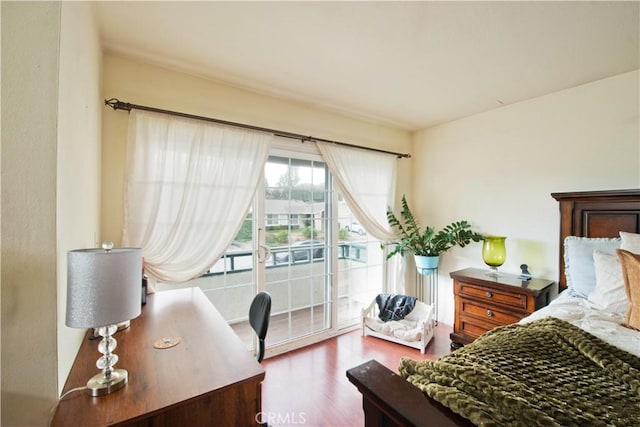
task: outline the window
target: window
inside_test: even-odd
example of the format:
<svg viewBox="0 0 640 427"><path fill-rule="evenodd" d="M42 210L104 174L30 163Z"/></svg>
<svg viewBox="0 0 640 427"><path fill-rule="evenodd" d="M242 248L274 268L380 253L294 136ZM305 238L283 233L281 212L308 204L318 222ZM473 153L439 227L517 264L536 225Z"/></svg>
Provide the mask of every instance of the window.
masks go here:
<svg viewBox="0 0 640 427"><path fill-rule="evenodd" d="M276 353L320 340L358 325L360 320L360 312L383 288L383 254L378 241L369 236L355 219L338 193L334 191L331 175L319 155L284 153L270 155L265 167L264 185L262 191L256 192L254 204L234 242L207 274L183 286L197 285L201 288L249 347L253 347L254 335L248 323L248 308L253 296L258 290L266 290L272 294L272 315L267 341L267 350Z"/></svg>

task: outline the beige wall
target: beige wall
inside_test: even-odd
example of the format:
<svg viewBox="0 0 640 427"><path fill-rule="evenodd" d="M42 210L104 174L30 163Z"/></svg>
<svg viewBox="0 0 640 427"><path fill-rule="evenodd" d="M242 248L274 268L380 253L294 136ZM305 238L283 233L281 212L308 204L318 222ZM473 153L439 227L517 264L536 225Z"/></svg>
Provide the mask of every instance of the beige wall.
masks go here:
<svg viewBox="0 0 640 427"><path fill-rule="evenodd" d="M2 2L2 214L1 218L2 270L1 276L2 304L2 426L44 426L75 356L84 331L64 327L66 287L66 253L69 249L92 246L98 229L99 212L100 124L102 105L99 97L100 49L88 2Z"/></svg>
<svg viewBox="0 0 640 427"><path fill-rule="evenodd" d="M62 22L60 40L60 51L57 174L57 201L58 291L57 295L58 307L58 389L62 389L85 331L81 329L68 328L65 324L67 267L67 251L71 249L94 247L99 238L101 126L102 103L100 95L101 52L96 28L89 2L62 2Z"/></svg>
<svg viewBox="0 0 640 427"><path fill-rule="evenodd" d="M2 190L1 238L2 340L2 425L44 425L50 408L55 400L57 389L56 327L56 165L58 62L58 43L60 32L60 2L2 2Z"/></svg>
<svg viewBox="0 0 640 427"><path fill-rule="evenodd" d="M416 134L413 151L415 156L413 201L418 216L426 223L441 226L458 219L470 220L482 233L507 235L507 261L501 270L519 274L519 265L526 262L534 276L558 279L558 239L559 217L557 202L549 195L553 192L607 189L636 188L640 186L639 86L640 72L635 71L505 107L421 131ZM439 278L439 318L450 325L453 320L452 282L447 273L465 267L486 268L481 259L481 245L477 243L463 249L456 249L442 257Z"/></svg>
<svg viewBox="0 0 640 427"><path fill-rule="evenodd" d="M118 98L122 101L271 128L399 152L408 152L411 147L411 135L407 132L352 119L320 110L307 105L293 103L245 91L191 75L176 72L112 54L106 54L104 58L103 76L104 80L103 93L104 98ZM105 108L103 112L102 193L102 237L120 243L123 220L123 183L128 113ZM410 178L412 159L400 160L399 192L411 192Z"/></svg>

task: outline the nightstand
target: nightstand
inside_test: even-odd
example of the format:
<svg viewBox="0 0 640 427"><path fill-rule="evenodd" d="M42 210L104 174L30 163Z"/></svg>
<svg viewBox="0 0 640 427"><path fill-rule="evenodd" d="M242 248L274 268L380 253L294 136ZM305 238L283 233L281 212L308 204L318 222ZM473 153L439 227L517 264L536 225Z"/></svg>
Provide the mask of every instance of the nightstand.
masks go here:
<svg viewBox="0 0 640 427"><path fill-rule="evenodd" d="M455 349L472 342L476 338L495 327L515 323L535 311L547 305L557 292L557 286L555 282L550 280L533 278L529 280L521 280L518 275L501 273L496 277L488 275L489 270L470 268L450 273L450 277L454 280L454 296L455 304L454 327L453 331L450 335L451 347Z"/></svg>

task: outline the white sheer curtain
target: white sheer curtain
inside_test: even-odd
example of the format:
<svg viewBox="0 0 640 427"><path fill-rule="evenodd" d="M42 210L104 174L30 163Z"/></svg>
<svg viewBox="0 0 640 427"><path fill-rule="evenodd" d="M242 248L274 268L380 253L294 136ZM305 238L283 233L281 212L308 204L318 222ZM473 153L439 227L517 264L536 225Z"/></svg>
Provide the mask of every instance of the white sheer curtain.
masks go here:
<svg viewBox="0 0 640 427"><path fill-rule="evenodd" d="M249 209L266 161L274 137L269 134L167 115L133 110L129 119L127 165L125 183L125 212L123 236L123 246L142 247L146 271L150 278L168 283L183 282L202 275L221 257L239 230Z"/></svg>
<svg viewBox="0 0 640 427"><path fill-rule="evenodd" d="M391 230L386 217L387 208L394 206L397 171L397 158L392 155L340 146L335 144L317 142L317 146L328 165L338 187L351 211L359 222L370 235L384 242L396 240L396 236ZM406 293L405 280L405 273L406 267L403 256L394 256L387 262L387 292L400 293Z"/></svg>

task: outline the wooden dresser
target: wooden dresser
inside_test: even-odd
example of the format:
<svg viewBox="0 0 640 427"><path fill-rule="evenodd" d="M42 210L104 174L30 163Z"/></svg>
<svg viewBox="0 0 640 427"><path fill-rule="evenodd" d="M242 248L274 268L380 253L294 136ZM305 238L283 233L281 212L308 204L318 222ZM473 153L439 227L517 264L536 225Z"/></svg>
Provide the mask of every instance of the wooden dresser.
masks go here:
<svg viewBox="0 0 640 427"><path fill-rule="evenodd" d="M265 373L246 347L198 287L154 293L149 296L140 316L131 321L131 327L116 333L117 347L114 352L119 358L116 368L126 369L129 373L129 382L124 388L105 396L91 398L85 390L72 392L60 402L52 422L52 426L210 426L231 427L256 425L256 419L260 420L261 402L261 386ZM99 340L84 339L62 393L85 385L89 378L99 372L94 364L100 356L97 348ZM180 344L163 350L154 348L155 341L167 337L180 337Z"/></svg>
<svg viewBox="0 0 640 427"><path fill-rule="evenodd" d="M455 305L454 328L450 336L452 348L457 348L469 343L484 333L498 326L505 325L517 322L538 309L546 306L557 292L557 287L554 281L534 278L527 281L521 280L517 275L502 273L496 278L488 275L488 270L470 268L450 273L454 281L454 295Z"/></svg>

